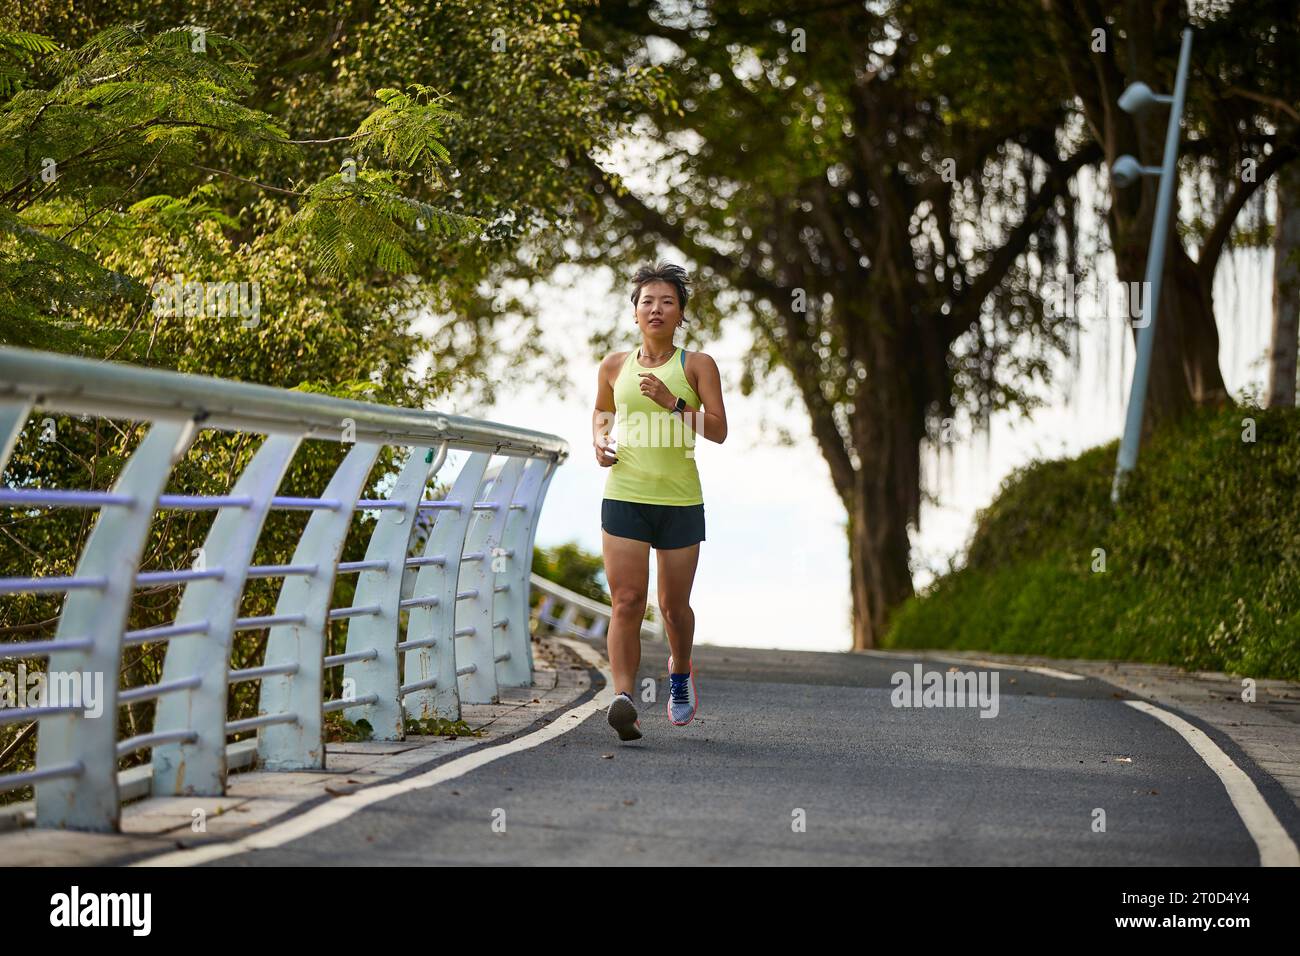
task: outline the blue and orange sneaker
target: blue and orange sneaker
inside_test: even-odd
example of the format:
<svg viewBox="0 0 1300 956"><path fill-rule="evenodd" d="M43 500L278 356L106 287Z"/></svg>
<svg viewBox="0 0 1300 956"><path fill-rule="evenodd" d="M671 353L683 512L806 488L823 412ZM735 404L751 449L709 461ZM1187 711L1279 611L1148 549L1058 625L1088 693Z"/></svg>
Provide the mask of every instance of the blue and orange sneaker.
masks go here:
<svg viewBox="0 0 1300 956"><path fill-rule="evenodd" d="M673 673L673 660L670 655L669 664L670 690L667 711L670 721L677 726L687 726L694 720L698 707L697 697L694 680L694 670L693 663L689 673L681 674Z"/></svg>

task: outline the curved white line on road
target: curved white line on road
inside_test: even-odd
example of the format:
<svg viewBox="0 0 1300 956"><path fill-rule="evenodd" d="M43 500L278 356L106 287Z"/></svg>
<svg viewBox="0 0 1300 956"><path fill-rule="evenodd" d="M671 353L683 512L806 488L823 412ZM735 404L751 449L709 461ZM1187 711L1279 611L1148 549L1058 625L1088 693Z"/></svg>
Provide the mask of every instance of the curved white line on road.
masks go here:
<svg viewBox="0 0 1300 956"><path fill-rule="evenodd" d="M1014 664L1003 662L966 658L939 658L956 662L960 661L976 665L997 669L1012 669L1026 671L1061 680L1075 681L1087 679L1080 675L1040 665Z"/></svg>
<svg viewBox="0 0 1300 956"><path fill-rule="evenodd" d="M336 799L266 830L226 843L206 844L153 857L130 864L137 867L192 866L254 850L275 848L346 819L365 807L407 792L430 787L462 776L477 768L511 754L532 748L564 734L578 726L593 713L608 705L613 696L613 680L605 661L594 649L575 641L556 638L605 676L606 685L594 698L566 712L545 727L527 735L476 751L441 765L421 775L387 784L380 784Z"/></svg>
<svg viewBox="0 0 1300 956"><path fill-rule="evenodd" d="M1019 664L1007 662L955 656L950 656L923 651L911 653L905 652L891 652L875 650L859 652L880 657L903 658L914 660L933 660L951 663L960 663L997 669L1010 669L1031 672L1056 679L1073 681L1086 680L1084 676L1040 665Z"/></svg>
<svg viewBox="0 0 1300 956"><path fill-rule="evenodd" d="M1221 780L1233 805L1258 848L1261 866L1300 866L1300 851L1247 774L1202 731L1177 715L1145 701L1125 700L1126 704L1161 721L1179 733Z"/></svg>

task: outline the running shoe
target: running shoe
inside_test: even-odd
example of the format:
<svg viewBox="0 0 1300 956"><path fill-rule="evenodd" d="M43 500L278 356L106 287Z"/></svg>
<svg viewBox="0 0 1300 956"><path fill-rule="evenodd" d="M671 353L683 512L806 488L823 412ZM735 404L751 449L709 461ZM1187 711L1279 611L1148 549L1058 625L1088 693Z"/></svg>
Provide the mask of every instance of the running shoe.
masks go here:
<svg viewBox="0 0 1300 956"><path fill-rule="evenodd" d="M617 732L620 740L625 741L637 740L643 736L640 727L635 706L628 695L622 693L616 694L609 707L607 717L608 722Z"/></svg>
<svg viewBox="0 0 1300 956"><path fill-rule="evenodd" d="M698 705L694 679L694 668L692 663L690 674L684 675L673 674L673 660L670 655L669 661L670 691L667 710L671 722L677 726L685 726L691 723L695 717Z"/></svg>

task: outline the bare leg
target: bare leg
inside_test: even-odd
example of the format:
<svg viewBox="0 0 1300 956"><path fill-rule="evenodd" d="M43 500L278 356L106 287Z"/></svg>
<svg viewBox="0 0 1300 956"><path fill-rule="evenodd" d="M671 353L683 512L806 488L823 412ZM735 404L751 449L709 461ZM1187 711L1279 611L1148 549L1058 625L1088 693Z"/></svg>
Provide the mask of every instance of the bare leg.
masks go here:
<svg viewBox="0 0 1300 956"><path fill-rule="evenodd" d="M673 670L677 673L689 673L695 628L695 616L689 601L698 562L700 547L698 543L688 547L656 551L658 574L658 598L673 659Z"/></svg>
<svg viewBox="0 0 1300 956"><path fill-rule="evenodd" d="M636 700L635 683L641 655L640 632L647 602L648 584L648 558L650 546L648 542L615 536L602 530L605 571L611 595L612 614L607 634L607 651L614 679L614 693L626 692Z"/></svg>

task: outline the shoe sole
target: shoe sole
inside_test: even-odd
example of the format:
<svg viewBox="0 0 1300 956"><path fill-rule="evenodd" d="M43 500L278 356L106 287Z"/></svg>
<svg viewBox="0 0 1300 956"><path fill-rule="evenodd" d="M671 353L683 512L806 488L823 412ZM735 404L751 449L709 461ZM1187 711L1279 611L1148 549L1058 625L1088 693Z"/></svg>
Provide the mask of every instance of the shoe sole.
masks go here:
<svg viewBox="0 0 1300 956"><path fill-rule="evenodd" d="M667 714L671 723L675 726L682 727L690 725L694 720L698 711L698 694L695 687L694 676L694 667L693 663L689 678L694 705L690 718L683 722L678 722L672 718L671 703L671 692L667 708ZM670 654L669 661L669 672L672 673L672 658Z"/></svg>
<svg viewBox="0 0 1300 956"><path fill-rule="evenodd" d="M641 739L643 735L638 726L638 721L635 708L625 697L618 695L610 707L607 719L610 726L614 728L618 735L620 740L627 741Z"/></svg>

